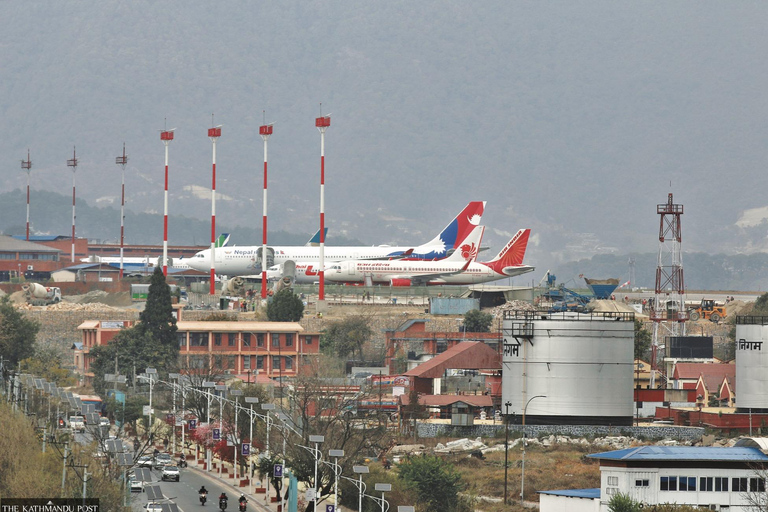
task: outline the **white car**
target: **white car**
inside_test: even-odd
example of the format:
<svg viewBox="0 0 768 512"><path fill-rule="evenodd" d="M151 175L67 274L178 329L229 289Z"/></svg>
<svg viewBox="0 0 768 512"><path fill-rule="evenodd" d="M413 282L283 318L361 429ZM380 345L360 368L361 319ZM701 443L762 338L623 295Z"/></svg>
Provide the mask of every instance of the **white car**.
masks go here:
<svg viewBox="0 0 768 512"><path fill-rule="evenodd" d="M161 480L164 481L169 480L173 480L177 482L180 480L180 472L178 466L165 466L162 471Z"/></svg>
<svg viewBox="0 0 768 512"><path fill-rule="evenodd" d="M139 480L131 479L130 482L130 491L133 492L143 492L144 490L144 482L143 482Z"/></svg>
<svg viewBox="0 0 768 512"><path fill-rule="evenodd" d="M109 419L105 417L101 417L99 421L100 426L104 426L109 427L110 425L110 421Z"/></svg>
<svg viewBox="0 0 768 512"><path fill-rule="evenodd" d="M161 504L157 503L147 503L144 508L145 511L150 512L162 512L162 508Z"/></svg>

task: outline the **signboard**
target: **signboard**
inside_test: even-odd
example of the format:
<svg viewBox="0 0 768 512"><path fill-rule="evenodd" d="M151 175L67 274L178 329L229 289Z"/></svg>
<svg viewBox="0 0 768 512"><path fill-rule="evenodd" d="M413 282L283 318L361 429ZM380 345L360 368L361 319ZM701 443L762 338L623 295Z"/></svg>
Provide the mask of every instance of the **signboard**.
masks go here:
<svg viewBox="0 0 768 512"><path fill-rule="evenodd" d="M273 476L276 478L281 478L283 475L283 465L281 464L276 464L274 465L274 469Z"/></svg>
<svg viewBox="0 0 768 512"><path fill-rule="evenodd" d="M326 512L335 512L335 506L332 504L326 504Z"/></svg>
<svg viewBox="0 0 768 512"><path fill-rule="evenodd" d="M195 419L192 419L188 420L188 429L191 430L195 430L197 427L197 420Z"/></svg>
<svg viewBox="0 0 768 512"><path fill-rule="evenodd" d="M125 322L123 321L101 321L101 328L104 329L123 329L125 326Z"/></svg>
<svg viewBox="0 0 768 512"><path fill-rule="evenodd" d="M314 499L315 493L315 489L313 488L308 488L305 493L305 497L306 501L313 501Z"/></svg>
<svg viewBox="0 0 768 512"><path fill-rule="evenodd" d="M214 428L212 431L212 438L217 441L221 439L221 433L219 428Z"/></svg>
<svg viewBox="0 0 768 512"><path fill-rule="evenodd" d="M250 454L250 443L242 443L241 450L241 455L244 456L249 456Z"/></svg>
<svg viewBox="0 0 768 512"><path fill-rule="evenodd" d="M144 406L143 407L143 415L149 415L153 414L153 408L150 408L150 406L146 405Z"/></svg>

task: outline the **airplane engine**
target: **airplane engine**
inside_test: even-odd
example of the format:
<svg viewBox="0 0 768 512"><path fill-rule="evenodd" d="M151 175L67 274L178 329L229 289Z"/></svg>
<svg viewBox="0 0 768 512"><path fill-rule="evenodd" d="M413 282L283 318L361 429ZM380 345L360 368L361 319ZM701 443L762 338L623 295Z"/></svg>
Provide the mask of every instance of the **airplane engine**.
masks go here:
<svg viewBox="0 0 768 512"><path fill-rule="evenodd" d="M411 281L410 279L402 278L394 278L390 280L390 286L397 287L410 287L411 285Z"/></svg>

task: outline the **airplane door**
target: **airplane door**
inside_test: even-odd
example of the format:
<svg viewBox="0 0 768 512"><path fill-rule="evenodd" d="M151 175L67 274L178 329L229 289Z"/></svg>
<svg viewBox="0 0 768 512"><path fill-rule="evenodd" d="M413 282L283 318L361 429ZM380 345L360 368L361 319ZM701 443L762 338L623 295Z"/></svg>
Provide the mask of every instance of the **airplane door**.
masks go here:
<svg viewBox="0 0 768 512"><path fill-rule="evenodd" d="M355 271L356 263L352 262L350 262L347 267L348 271L348 275L351 276L355 275Z"/></svg>

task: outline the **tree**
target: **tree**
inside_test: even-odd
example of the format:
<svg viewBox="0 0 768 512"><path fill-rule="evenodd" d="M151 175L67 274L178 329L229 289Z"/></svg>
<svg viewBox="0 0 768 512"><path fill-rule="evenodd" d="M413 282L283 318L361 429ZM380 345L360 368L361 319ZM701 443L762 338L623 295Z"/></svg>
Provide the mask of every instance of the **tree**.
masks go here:
<svg viewBox="0 0 768 512"><path fill-rule="evenodd" d="M34 353L34 344L40 325L35 321L28 319L15 308L8 297L4 296L0 301L0 350L6 365L13 366L17 365L19 361L31 357Z"/></svg>
<svg viewBox="0 0 768 512"><path fill-rule="evenodd" d="M471 310L465 313L463 327L465 332L490 332L494 316L488 313L484 313L479 310Z"/></svg>
<svg viewBox="0 0 768 512"><path fill-rule="evenodd" d="M609 512L641 512L640 504L627 494L618 493L613 495L609 501L608 506Z"/></svg>
<svg viewBox="0 0 768 512"><path fill-rule="evenodd" d="M284 322L298 322L303 317L304 305L301 299L290 289L286 288L277 292L268 303L267 308L267 316L269 321Z"/></svg>
<svg viewBox="0 0 768 512"><path fill-rule="evenodd" d="M640 320L636 319L634 321L634 359L643 359L647 354L650 349L651 343L651 334L648 330L644 328L643 324Z"/></svg>
<svg viewBox="0 0 768 512"><path fill-rule="evenodd" d="M175 367L178 357L178 346L176 321L173 312L170 288L167 284L161 268L156 267L151 279L147 299L144 310L140 314L140 321L136 327L139 334L150 334L156 348L160 353L160 358L165 360L158 364L166 369Z"/></svg>
<svg viewBox="0 0 768 512"><path fill-rule="evenodd" d="M358 360L363 360L363 347L372 337L374 333L371 324L370 318L362 315L349 315L343 319L330 323L323 336L324 348L330 349L334 355L344 360L348 355L357 353Z"/></svg>
<svg viewBox="0 0 768 512"><path fill-rule="evenodd" d="M453 511L457 510L458 495L463 487L460 473L448 462L439 457L430 455L424 455L416 457L410 457L400 464L398 477L417 492L419 502L425 504L429 510Z"/></svg>

